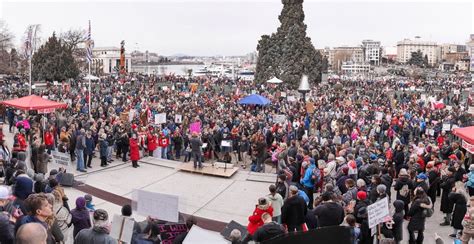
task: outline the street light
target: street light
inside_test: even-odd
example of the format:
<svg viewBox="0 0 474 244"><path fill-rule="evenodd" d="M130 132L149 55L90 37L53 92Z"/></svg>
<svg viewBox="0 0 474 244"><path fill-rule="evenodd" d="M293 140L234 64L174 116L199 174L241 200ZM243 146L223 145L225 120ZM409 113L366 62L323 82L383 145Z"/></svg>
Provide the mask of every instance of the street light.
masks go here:
<svg viewBox="0 0 474 244"><path fill-rule="evenodd" d="M307 75L303 75L301 79L301 81L299 85L298 91L303 94L303 101L305 101L306 103L305 94L311 90L310 87L308 80L308 76Z"/></svg>

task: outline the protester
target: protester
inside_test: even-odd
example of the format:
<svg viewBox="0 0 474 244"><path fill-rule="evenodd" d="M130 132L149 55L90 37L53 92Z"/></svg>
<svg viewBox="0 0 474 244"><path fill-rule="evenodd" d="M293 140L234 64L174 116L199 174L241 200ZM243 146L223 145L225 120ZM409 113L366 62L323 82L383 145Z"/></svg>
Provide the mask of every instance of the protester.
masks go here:
<svg viewBox="0 0 474 244"><path fill-rule="evenodd" d="M273 221L272 222L272 218L271 214L267 213L263 213L261 217L263 221L263 225L257 229L253 235L253 240L256 242L263 242L269 240L285 233L285 231L284 227L277 223Z"/></svg>
<svg viewBox="0 0 474 244"><path fill-rule="evenodd" d="M108 218L108 212L102 209L96 209L93 214L93 228L86 228L79 231L75 237L74 242L76 244L114 244L118 242L109 235L110 230L109 228L110 224Z"/></svg>
<svg viewBox="0 0 474 244"><path fill-rule="evenodd" d="M271 219L277 223L281 224L281 209L283 205L283 200L282 196L278 193L276 192L277 190L276 186L271 184L269 188L270 194L267 195L268 200L273 209L273 219Z"/></svg>
<svg viewBox="0 0 474 244"><path fill-rule="evenodd" d="M296 186L292 185L289 190L289 196L284 202L282 209L282 215L281 219L283 224L285 225L288 232L301 231L303 230L303 226L305 223L305 217L307 213L307 206L303 198L298 195L298 189Z"/></svg>
<svg viewBox="0 0 474 244"><path fill-rule="evenodd" d="M86 201L84 197L78 197L76 200L76 208L72 210L71 211L72 218L72 222L74 226L73 231L73 237L75 238L80 231L91 227L91 222L89 212L86 207Z"/></svg>
<svg viewBox="0 0 474 244"><path fill-rule="evenodd" d="M18 244L47 244L48 242L47 243L48 234L45 228L42 224L36 223L32 222L34 223L27 223L22 225L18 230L16 235L16 239L15 243Z"/></svg>
<svg viewBox="0 0 474 244"><path fill-rule="evenodd" d="M409 232L409 243L413 243L422 244L424 239L424 234L426 217L426 212L428 208L433 208L426 194L422 188L416 188L414 194L415 195L414 200L407 214L410 218L409 222L407 227ZM417 233L417 237L415 240L415 230Z"/></svg>

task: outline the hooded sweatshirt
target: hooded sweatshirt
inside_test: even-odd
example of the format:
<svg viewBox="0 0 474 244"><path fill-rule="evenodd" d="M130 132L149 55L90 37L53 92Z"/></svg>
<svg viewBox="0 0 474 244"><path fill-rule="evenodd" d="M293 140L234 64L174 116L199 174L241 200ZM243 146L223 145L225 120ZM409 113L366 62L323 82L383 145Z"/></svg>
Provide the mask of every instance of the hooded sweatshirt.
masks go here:
<svg viewBox="0 0 474 244"><path fill-rule="evenodd" d="M81 230L77 235L74 242L76 244L116 244L117 242L116 240L109 235L109 230L105 227L97 226L92 227L94 228Z"/></svg>
<svg viewBox="0 0 474 244"><path fill-rule="evenodd" d="M71 211L72 218L72 222L74 226L73 234L74 238L82 229L86 229L91 227L91 224L89 212L85 207L86 203L86 201L84 197L80 197L76 199L76 208Z"/></svg>
<svg viewBox="0 0 474 244"><path fill-rule="evenodd" d="M267 197L273 208L273 216L276 217L280 216L281 214L281 208L283 204L283 200L282 196L278 193L275 193L275 195L269 194Z"/></svg>

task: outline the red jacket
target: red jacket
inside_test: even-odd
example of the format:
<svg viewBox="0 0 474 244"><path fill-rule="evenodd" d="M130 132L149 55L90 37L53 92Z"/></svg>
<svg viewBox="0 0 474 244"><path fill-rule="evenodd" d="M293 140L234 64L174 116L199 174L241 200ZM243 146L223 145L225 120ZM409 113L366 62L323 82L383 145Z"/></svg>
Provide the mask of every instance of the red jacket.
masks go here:
<svg viewBox="0 0 474 244"><path fill-rule="evenodd" d="M49 146L54 144L54 139L53 134L49 131L48 130L45 134L45 139L44 137L45 145Z"/></svg>
<svg viewBox="0 0 474 244"><path fill-rule="evenodd" d="M149 134L147 136L147 141L148 145L147 146L149 151L154 151L157 147L157 139L155 135Z"/></svg>
<svg viewBox="0 0 474 244"><path fill-rule="evenodd" d="M273 218L273 208L270 206L267 207L269 208L264 209L258 206L257 205L253 213L248 219L249 219L249 223L247 227L249 234L253 235L257 229L263 225L262 214L265 213L269 213Z"/></svg>
<svg viewBox="0 0 474 244"><path fill-rule="evenodd" d="M167 147L169 144L169 139L166 137L161 137L159 140L159 146L162 147Z"/></svg>
<svg viewBox="0 0 474 244"><path fill-rule="evenodd" d="M137 139L130 138L129 140L130 150L130 160L134 161L138 161L140 159L139 148Z"/></svg>
<svg viewBox="0 0 474 244"><path fill-rule="evenodd" d="M27 145L25 137L23 134L18 134L17 138L18 142L18 151L26 151L27 147Z"/></svg>

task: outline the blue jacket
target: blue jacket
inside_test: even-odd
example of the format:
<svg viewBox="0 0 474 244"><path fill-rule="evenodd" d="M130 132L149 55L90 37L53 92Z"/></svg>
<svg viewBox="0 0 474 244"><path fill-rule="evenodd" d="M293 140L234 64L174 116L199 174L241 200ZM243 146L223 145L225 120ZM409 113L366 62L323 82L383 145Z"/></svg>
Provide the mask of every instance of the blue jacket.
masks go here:
<svg viewBox="0 0 474 244"><path fill-rule="evenodd" d="M300 183L304 186L309 188L314 187L314 183L312 179L313 169L314 171L315 166L316 165L311 163L305 171L305 173L304 177L300 180Z"/></svg>
<svg viewBox="0 0 474 244"><path fill-rule="evenodd" d="M101 140L99 143L100 152L100 156L103 157L103 156L107 156L108 142L105 140Z"/></svg>
<svg viewBox="0 0 474 244"><path fill-rule="evenodd" d="M94 139L91 137L92 138L87 138L87 136L85 140L86 144L86 148L84 150L85 154L88 155L92 155L94 151L95 147Z"/></svg>
<svg viewBox="0 0 474 244"><path fill-rule="evenodd" d="M302 190L298 190L298 196L302 197L304 200L307 206L309 203L309 198L307 194Z"/></svg>

